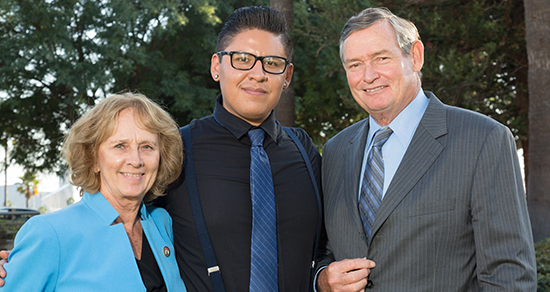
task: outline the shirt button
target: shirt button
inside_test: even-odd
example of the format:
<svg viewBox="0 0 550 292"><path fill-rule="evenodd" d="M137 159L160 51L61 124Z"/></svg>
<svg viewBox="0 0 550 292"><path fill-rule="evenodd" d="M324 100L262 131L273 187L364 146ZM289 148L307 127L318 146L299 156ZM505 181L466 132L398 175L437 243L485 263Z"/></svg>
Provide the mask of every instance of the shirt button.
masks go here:
<svg viewBox="0 0 550 292"><path fill-rule="evenodd" d="M163 253L165 257L169 257L170 255L170 250L166 245L163 249Z"/></svg>

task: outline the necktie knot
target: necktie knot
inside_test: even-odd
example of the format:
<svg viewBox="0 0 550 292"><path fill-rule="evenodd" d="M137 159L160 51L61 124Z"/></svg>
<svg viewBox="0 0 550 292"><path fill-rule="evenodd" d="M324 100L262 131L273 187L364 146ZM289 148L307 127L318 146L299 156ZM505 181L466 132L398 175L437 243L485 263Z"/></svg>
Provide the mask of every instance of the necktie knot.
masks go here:
<svg viewBox="0 0 550 292"><path fill-rule="evenodd" d="M380 129L375 133L373 147L377 147L379 148L383 146L385 144L389 137L392 133L393 132L391 128L387 127L385 127Z"/></svg>
<svg viewBox="0 0 550 292"><path fill-rule="evenodd" d="M252 146L254 147L261 146L263 147L263 143L265 135L265 134L264 130L260 128L258 128L248 131L248 135L251 141Z"/></svg>

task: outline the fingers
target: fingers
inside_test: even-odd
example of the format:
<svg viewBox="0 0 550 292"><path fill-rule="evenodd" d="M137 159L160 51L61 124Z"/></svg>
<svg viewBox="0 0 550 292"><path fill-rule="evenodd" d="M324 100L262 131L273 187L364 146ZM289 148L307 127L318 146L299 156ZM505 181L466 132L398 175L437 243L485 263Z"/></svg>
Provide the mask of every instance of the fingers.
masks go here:
<svg viewBox="0 0 550 292"><path fill-rule="evenodd" d="M355 259L345 259L340 261L334 262L329 265L329 268L336 272L342 272L340 273L350 272L354 270L366 269L370 269L375 267L375 263L372 261L365 258L357 258Z"/></svg>
<svg viewBox="0 0 550 292"><path fill-rule="evenodd" d="M3 250L1 251L0 252L0 257L2 258L0 261L0 277L1 277L0 282L0 286L1 288L4 284L4 282L3 278L5 278L7 274L5 270L4 269L4 264L8 262L8 258L11 251Z"/></svg>
<svg viewBox="0 0 550 292"><path fill-rule="evenodd" d="M5 278L7 273L6 272L4 268L3 267L6 262L7 264L7 260L3 259L1 260L0 261L0 277ZM2 279L2 284L0 286L4 285L3 284L3 280Z"/></svg>
<svg viewBox="0 0 550 292"><path fill-rule="evenodd" d="M5 259L7 262L10 252L12 251L10 250L1 250L0 253L0 258Z"/></svg>
<svg viewBox="0 0 550 292"><path fill-rule="evenodd" d="M370 269L376 267L374 262L363 258L359 259L347 259L331 263L328 267L321 271L318 276L317 283L318 290L323 291L363 291L367 283L367 278L370 272Z"/></svg>

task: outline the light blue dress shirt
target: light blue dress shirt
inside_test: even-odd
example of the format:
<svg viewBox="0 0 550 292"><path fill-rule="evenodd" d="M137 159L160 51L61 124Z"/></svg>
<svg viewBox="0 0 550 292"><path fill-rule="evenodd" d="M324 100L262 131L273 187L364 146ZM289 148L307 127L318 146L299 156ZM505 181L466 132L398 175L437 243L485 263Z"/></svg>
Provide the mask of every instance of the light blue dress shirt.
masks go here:
<svg viewBox="0 0 550 292"><path fill-rule="evenodd" d="M393 178L419 124L429 103L429 100L421 88L415 98L388 126L394 131L382 148L382 152L384 159L384 184L382 198L383 198ZM369 120L369 132L367 136L367 141L364 153L362 166L360 175L358 191L358 199L361 194L361 184L363 180L368 155L372 147L372 142L375 132L382 128L370 115Z"/></svg>

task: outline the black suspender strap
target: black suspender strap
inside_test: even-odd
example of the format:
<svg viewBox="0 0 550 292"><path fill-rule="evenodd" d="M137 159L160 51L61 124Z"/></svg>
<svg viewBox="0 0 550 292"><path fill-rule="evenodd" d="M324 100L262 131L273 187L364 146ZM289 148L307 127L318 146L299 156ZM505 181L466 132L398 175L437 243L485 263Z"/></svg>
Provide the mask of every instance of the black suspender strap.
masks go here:
<svg viewBox="0 0 550 292"><path fill-rule="evenodd" d="M316 178L315 179L315 174L312 167L311 162L307 153L299 139L291 129L287 127L282 127L292 139L298 148L302 156L308 170L310 177L311 181L313 185L317 200L318 210L318 221L316 238L314 247L313 256L312 267L314 267L316 258L316 253L319 245L320 235L322 227L322 204L321 197Z"/></svg>
<svg viewBox="0 0 550 292"><path fill-rule="evenodd" d="M184 143L185 155L185 178L191 207L196 227L207 266L207 271L215 292L224 292L225 290L222 279L221 274L214 252L203 215L194 167L191 144L191 133L190 126L188 125L179 129Z"/></svg>

